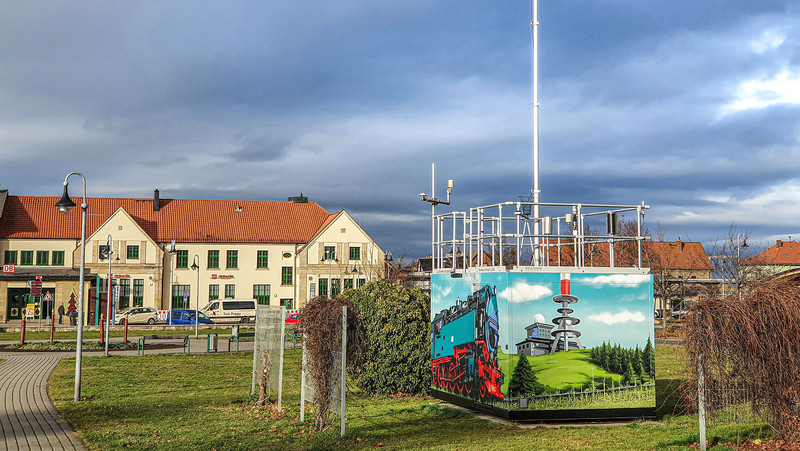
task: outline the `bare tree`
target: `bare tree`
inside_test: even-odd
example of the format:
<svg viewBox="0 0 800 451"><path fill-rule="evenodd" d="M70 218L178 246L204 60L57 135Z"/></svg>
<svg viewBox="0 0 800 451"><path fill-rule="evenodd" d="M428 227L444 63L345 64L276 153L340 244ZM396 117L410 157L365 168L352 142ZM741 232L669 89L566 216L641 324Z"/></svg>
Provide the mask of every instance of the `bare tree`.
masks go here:
<svg viewBox="0 0 800 451"><path fill-rule="evenodd" d="M716 240L711 249L712 259L714 266L714 275L722 281L723 295L736 294L740 296L747 288L748 284L767 276L763 266L756 259L756 246L752 246L747 243L750 234L749 230L739 229L733 221L725 236Z"/></svg>

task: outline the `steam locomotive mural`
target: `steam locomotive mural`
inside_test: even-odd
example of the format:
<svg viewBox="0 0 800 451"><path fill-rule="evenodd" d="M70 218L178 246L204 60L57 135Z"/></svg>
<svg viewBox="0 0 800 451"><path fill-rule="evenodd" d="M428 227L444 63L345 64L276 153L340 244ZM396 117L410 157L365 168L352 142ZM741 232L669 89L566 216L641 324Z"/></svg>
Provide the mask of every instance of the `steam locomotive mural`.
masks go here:
<svg viewBox="0 0 800 451"><path fill-rule="evenodd" d="M505 398L501 391L504 380L504 375L498 363L499 327L496 288L485 285L464 300L457 299L454 305L437 313L432 320L431 341L431 368L434 386L484 401L499 400Z"/></svg>

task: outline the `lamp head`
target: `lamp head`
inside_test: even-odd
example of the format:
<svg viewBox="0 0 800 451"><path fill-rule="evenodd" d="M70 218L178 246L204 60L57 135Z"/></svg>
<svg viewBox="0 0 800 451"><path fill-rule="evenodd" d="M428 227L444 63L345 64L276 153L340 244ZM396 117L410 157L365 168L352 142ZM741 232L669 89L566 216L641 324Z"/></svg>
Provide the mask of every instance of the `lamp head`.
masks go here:
<svg viewBox="0 0 800 451"><path fill-rule="evenodd" d="M428 196L424 193L419 193L420 199L420 201L426 201L428 198Z"/></svg>
<svg viewBox="0 0 800 451"><path fill-rule="evenodd" d="M199 267L196 262L192 262L194 263L190 266L190 269L194 270L198 270L199 268Z"/></svg>
<svg viewBox="0 0 800 451"><path fill-rule="evenodd" d="M62 197L55 205L60 212L66 214L70 212L76 205L70 198L68 192L68 183L64 181L64 191Z"/></svg>

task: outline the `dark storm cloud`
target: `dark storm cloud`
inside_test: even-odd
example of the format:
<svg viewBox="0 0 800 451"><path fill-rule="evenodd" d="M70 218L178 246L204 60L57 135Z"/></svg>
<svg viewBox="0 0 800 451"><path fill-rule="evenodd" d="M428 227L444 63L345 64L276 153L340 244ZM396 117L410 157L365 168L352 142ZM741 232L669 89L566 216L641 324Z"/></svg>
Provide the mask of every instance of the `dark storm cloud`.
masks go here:
<svg viewBox="0 0 800 451"><path fill-rule="evenodd" d="M441 196L448 178L456 179L452 209L463 210L528 194L532 183L531 128L531 39L529 2L493 3L418 0L392 3L364 1L299 2L84 2L79 5L0 1L0 184L15 194L57 195L67 171L85 172L90 195L149 197L157 184L164 198L284 199L302 192L329 210L347 209L383 248L422 254L428 249L430 209L416 194L430 191L430 164L437 163L437 196ZM787 232L800 216L764 214L791 201L798 190L798 99L752 107L753 99L789 96L775 81L784 72L789 82L800 77L797 7L784 1L568 1L540 3L541 180L544 201L651 204L648 221L674 221L674 233L704 240L734 220L767 235Z"/></svg>

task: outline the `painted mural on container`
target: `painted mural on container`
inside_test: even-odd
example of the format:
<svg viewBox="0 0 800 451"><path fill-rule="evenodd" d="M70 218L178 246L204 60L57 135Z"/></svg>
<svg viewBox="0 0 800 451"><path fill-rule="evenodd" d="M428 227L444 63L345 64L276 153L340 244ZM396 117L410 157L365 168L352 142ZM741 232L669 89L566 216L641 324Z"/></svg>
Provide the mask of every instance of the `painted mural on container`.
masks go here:
<svg viewBox="0 0 800 451"><path fill-rule="evenodd" d="M586 273L568 268L553 268L552 271L522 272L480 272L461 274L434 274L432 278L431 307L431 368L433 389L456 396L508 410L605 409L655 408L652 276L642 269L623 269L600 273Z"/></svg>

